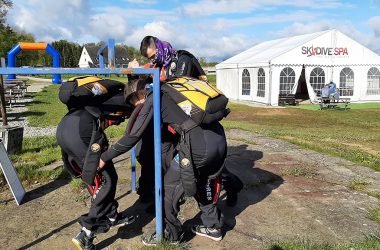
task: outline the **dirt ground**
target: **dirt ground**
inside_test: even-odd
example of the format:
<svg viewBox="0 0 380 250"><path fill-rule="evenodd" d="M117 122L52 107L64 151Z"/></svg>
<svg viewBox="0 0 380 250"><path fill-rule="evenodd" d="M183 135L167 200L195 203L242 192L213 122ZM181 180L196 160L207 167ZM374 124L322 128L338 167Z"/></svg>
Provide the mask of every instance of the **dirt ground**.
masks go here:
<svg viewBox="0 0 380 250"><path fill-rule="evenodd" d="M368 214L370 210L380 205L379 200L362 192L352 190L345 187L354 180L362 180L369 183L368 190L380 192L380 173L345 160L302 149L297 146L281 141L238 130L228 131L229 145L227 166L229 170L240 176L246 186L239 195L239 202L234 208L226 207L223 193L219 205L225 215L224 240L216 242L193 235L189 231L190 226L199 222L199 212L194 200L190 199L183 205L180 217L183 221L186 233L184 246L193 249L261 249L269 242L281 240L308 240L314 242L341 242L362 240L367 236L380 231L380 225L370 220ZM0 216L1 220L0 239L0 249L76 249L70 240L80 229L76 219L88 210L89 200L83 193L74 193L67 180L59 180L41 185L37 185L29 192L23 205L17 206L8 190L0 194ZM141 238L142 233L152 232L155 226L153 217L145 212L146 205L136 202L138 196L130 191L130 172L125 166L126 160L116 163L119 176L118 192L119 210L139 216L138 220L132 225L112 230L105 234L100 234L95 242L99 249L138 249L142 247Z"/></svg>

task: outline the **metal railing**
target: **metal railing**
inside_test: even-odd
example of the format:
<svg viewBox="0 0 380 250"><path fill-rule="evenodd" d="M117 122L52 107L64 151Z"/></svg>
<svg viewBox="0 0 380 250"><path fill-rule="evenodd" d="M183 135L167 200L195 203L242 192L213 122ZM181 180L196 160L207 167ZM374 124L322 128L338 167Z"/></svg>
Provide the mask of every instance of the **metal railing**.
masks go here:
<svg viewBox="0 0 380 250"><path fill-rule="evenodd" d="M1 81L3 84L3 75L18 74L26 74L24 75L33 74L39 75L46 74L74 74L78 75L97 74L126 74L149 75L153 75L153 95L154 127L154 142L155 176L155 197L156 219L156 233L158 241L161 242L163 237L162 199L162 177L161 154L161 114L160 109L161 105L160 94L159 69L131 68L24 68L10 67L6 68L0 68Z"/></svg>

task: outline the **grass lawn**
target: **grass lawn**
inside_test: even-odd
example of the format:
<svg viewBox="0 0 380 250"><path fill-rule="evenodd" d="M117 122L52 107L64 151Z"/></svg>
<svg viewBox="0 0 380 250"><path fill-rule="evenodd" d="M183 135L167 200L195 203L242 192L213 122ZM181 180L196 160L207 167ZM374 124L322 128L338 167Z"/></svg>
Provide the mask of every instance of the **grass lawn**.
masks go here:
<svg viewBox="0 0 380 250"><path fill-rule="evenodd" d="M230 103L231 113L228 118L223 121L223 125L228 129L236 128L261 134L267 136L282 139L309 149L341 157L380 171L380 109L376 108L378 104L354 104L351 110L346 111L338 110L313 110L301 108L259 108L238 104ZM29 120L30 125L39 127L56 126L67 111L66 107L58 100L58 93L59 85L50 85L41 92L33 94L35 101L27 105L29 110L25 114ZM46 139L52 143L43 143L40 148L24 148L24 152L36 152L41 153L52 148L58 152L54 137ZM126 122L119 126L112 126L105 131L111 140L124 134ZM37 160L32 167L26 165L28 169L34 169L47 164L55 160ZM16 163L25 167L24 161L19 161L15 158ZM59 153L54 153L54 159L59 160ZM27 138L24 143L30 143L27 141L35 139ZM38 154L37 157L47 158ZM32 176L39 176L32 173Z"/></svg>
<svg viewBox="0 0 380 250"><path fill-rule="evenodd" d="M365 109L380 109L380 102L373 102L371 103L352 103L348 106L350 110ZM320 110L320 105L318 104L304 104L306 105L288 106L288 108L293 108L311 110ZM343 108L345 107L341 104L339 104L339 107Z"/></svg>
<svg viewBox="0 0 380 250"><path fill-rule="evenodd" d="M357 109L347 110L310 110L299 108L258 108L240 104L230 103L231 113L222 123L228 129L239 129L250 131L270 137L282 139L301 146L307 148L337 156L350 160L359 164L367 166L379 171L380 167L380 109L375 109L373 104L370 109L363 103L364 108L360 109L361 104L357 104Z"/></svg>
<svg viewBox="0 0 380 250"><path fill-rule="evenodd" d="M61 159L61 154L59 146L57 144L55 136L42 136L40 137L24 138L23 143L22 152L16 155L12 155L11 159L15 166L20 179L27 185L32 183L35 181L44 182L52 179L69 177L62 168L51 171L41 171L38 169ZM56 126L67 112L66 106L59 101L58 96L59 85L50 85L41 92L31 94L34 98L33 102L28 104L28 111L23 114L28 117L30 127L31 126L40 127ZM127 123L125 122L119 126L111 126L106 131L108 138L112 139L123 135ZM0 183L5 183L3 174L0 172L0 178L4 179Z"/></svg>
<svg viewBox="0 0 380 250"><path fill-rule="evenodd" d="M380 233L367 238L366 240L358 242L342 243L333 244L327 243L317 244L310 242L282 242L270 244L266 247L266 250L367 250L372 249L370 250L380 249Z"/></svg>

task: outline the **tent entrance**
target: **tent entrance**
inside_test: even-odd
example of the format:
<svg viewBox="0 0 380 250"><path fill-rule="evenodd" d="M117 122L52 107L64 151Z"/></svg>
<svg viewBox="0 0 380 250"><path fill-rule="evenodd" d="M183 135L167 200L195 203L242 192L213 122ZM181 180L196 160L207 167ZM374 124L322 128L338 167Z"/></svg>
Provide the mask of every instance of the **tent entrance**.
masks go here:
<svg viewBox="0 0 380 250"><path fill-rule="evenodd" d="M310 99L308 92L308 91L305 74L305 68L303 65L300 77L298 81L297 88L295 95L295 97L297 100L302 101Z"/></svg>

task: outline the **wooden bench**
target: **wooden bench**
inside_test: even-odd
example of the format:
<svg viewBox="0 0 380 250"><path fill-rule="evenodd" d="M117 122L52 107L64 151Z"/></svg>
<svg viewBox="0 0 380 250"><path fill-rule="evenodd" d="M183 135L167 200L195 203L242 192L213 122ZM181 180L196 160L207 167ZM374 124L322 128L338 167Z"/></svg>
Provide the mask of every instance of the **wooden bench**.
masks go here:
<svg viewBox="0 0 380 250"><path fill-rule="evenodd" d="M279 98L278 103L279 106L292 105L298 105L298 102L296 101L295 94L279 94Z"/></svg>
<svg viewBox="0 0 380 250"><path fill-rule="evenodd" d="M27 92L27 87L30 86L25 83L29 80L27 79L8 79L4 81L4 87L7 92L9 92L9 94L15 96L19 101L19 99L24 97L26 92Z"/></svg>
<svg viewBox="0 0 380 250"><path fill-rule="evenodd" d="M320 108L321 110L326 109L335 109L339 104L343 104L344 105L344 109L347 110L348 106L350 103L350 98L346 98L342 97L341 98L325 97L318 97L317 100L320 106Z"/></svg>

